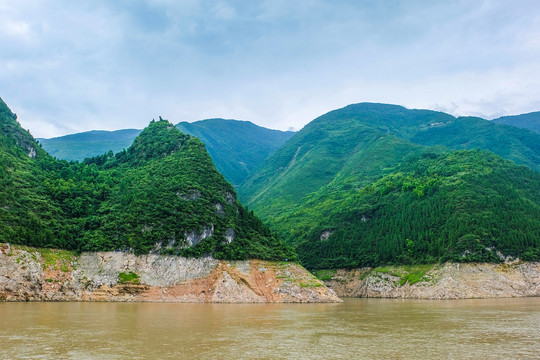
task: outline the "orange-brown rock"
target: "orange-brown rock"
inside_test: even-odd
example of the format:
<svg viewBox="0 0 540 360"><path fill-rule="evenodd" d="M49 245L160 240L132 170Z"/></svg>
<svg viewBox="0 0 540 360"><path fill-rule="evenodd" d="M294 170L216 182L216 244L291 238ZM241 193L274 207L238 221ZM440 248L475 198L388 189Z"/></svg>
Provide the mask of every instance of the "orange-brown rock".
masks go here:
<svg viewBox="0 0 540 360"><path fill-rule="evenodd" d="M190 259L172 256L150 255L137 256L128 253L116 252L85 253L77 255L61 250L37 249L0 244L0 300L11 301L122 301L177 302L251 303L266 302L340 302L339 298L319 280L298 264L286 262L272 262L255 260L243 261L220 261L212 258Z"/></svg>

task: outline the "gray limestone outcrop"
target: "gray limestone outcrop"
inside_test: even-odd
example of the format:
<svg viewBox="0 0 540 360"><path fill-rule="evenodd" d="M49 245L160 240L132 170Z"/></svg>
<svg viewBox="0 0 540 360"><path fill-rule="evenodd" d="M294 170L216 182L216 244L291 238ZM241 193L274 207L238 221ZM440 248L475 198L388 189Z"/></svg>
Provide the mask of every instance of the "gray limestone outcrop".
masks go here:
<svg viewBox="0 0 540 360"><path fill-rule="evenodd" d="M333 289L339 297L407 298L422 299L455 299L488 298L531 297L540 296L540 262L517 262L507 264L477 263L447 263L439 265L401 266L392 266L381 268L365 268L349 270L327 270L325 284Z"/></svg>
<svg viewBox="0 0 540 360"><path fill-rule="evenodd" d="M335 293L303 268L295 263L252 260L246 261L221 261L210 257L195 259L151 254L141 256L120 252L104 252L75 254L65 250L37 249L0 243L0 301L123 301L248 303L263 302L341 302Z"/></svg>

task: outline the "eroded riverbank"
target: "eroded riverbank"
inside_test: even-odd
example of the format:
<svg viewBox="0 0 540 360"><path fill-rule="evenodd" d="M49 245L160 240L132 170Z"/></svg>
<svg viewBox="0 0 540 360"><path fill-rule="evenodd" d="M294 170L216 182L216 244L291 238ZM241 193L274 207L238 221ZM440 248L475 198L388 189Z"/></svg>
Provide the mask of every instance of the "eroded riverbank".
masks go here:
<svg viewBox="0 0 540 360"><path fill-rule="evenodd" d="M173 256L151 255L136 256L132 254L120 252L104 252L75 254L64 250L38 249L0 244L0 301L76 301L187 302L244 303L285 302L341 302L335 293L302 267L294 263L252 260L246 261L222 261L207 257L198 259Z"/></svg>
<svg viewBox="0 0 540 360"><path fill-rule="evenodd" d="M452 263L428 265L406 266L394 266L346 270L342 269L319 271L315 273L341 297L399 298L420 299L459 299L492 298L533 297L540 296L540 262L521 262L512 264L466 263Z"/></svg>

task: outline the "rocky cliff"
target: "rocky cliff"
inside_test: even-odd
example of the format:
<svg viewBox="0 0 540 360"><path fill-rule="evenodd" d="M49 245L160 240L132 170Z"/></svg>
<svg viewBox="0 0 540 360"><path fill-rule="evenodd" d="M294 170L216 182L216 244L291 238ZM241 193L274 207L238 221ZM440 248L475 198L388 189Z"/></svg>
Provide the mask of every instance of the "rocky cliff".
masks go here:
<svg viewBox="0 0 540 360"><path fill-rule="evenodd" d="M321 271L316 274L325 281L326 285L334 290L339 297L405 298L420 299L453 299L525 297L540 296L540 262L522 262L511 264L470 263L448 263L440 265L398 266L356 269L350 270L331 270Z"/></svg>
<svg viewBox="0 0 540 360"><path fill-rule="evenodd" d="M132 254L120 252L102 252L77 254L62 250L42 249L0 244L0 300L7 301L137 301L160 302L213 302L217 303L262 302L341 302L335 293L303 268L295 263L252 260L248 261L221 261L211 258L186 258L175 256L153 255L136 256Z"/></svg>

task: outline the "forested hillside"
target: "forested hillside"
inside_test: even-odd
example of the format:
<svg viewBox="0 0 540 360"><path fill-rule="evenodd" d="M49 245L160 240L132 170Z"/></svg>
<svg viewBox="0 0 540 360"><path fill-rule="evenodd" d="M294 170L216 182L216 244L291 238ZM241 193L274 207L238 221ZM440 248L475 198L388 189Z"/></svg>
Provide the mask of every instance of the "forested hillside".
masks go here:
<svg viewBox="0 0 540 360"><path fill-rule="evenodd" d="M504 116L493 120L493 122L499 124L503 124L525 129L528 129L537 133L540 133L540 112L533 112L529 113L511 116Z"/></svg>
<svg viewBox="0 0 540 360"><path fill-rule="evenodd" d="M256 258L273 260L296 259L294 252L275 237L265 225L237 202L234 189L215 168L202 143L196 138L182 133L166 120L153 122L139 135L128 149L114 155L110 152L87 160L81 163L56 160L41 149L31 135L20 127L14 114L0 100L0 241L40 247L55 247L74 250L131 250L137 253L155 252L188 256L211 254L217 258L232 259Z"/></svg>
<svg viewBox="0 0 540 360"><path fill-rule="evenodd" d="M359 267L386 264L431 263L441 261L472 261L499 262L507 256L518 257L525 260L540 260L540 174L522 166L518 166L487 152L471 151L459 151L441 155L427 153L410 158L391 173L360 189L342 189L341 199L334 199L331 206L321 205L315 208L302 207L303 217L311 219L315 225L307 231L295 234L299 246L298 252L304 265L310 268Z"/></svg>
<svg viewBox="0 0 540 360"><path fill-rule="evenodd" d="M175 126L184 133L197 137L204 143L217 168L234 187L238 185L271 154L278 148L295 133L264 128L247 121L243 121L220 119L200 120L192 123L182 122ZM46 151L51 155L60 159L81 161L87 158L104 154L110 151L115 153L128 148L142 130L130 129L113 131L92 131L63 136L49 139L38 139Z"/></svg>
<svg viewBox="0 0 540 360"><path fill-rule="evenodd" d="M422 262L449 259L457 261L498 260L497 251L504 255L536 257L538 245L535 239L538 223L537 211L540 187L521 189L522 184L537 184L540 165L540 136L529 131L496 124L478 118L455 118L447 114L424 110L408 110L400 106L377 104L356 104L329 113L314 120L292 138L263 164L239 189L240 198L288 242L296 246L304 264L312 268L331 267L346 267L393 262ZM431 186L429 181L443 175L434 194L420 196L412 191L375 196L386 191L381 185L404 176ZM480 255L472 242L467 243L470 248L454 247L466 235L479 241L485 249L493 241L496 251ZM476 149L488 150L519 163L526 164L535 171L507 162L492 154L475 152L453 153L451 149ZM470 223L459 223L453 215L457 209L468 216ZM433 211L430 224L425 216L417 225L411 216L424 216L427 211ZM406 247L408 238L421 250L413 255ZM503 215L497 210L504 201L514 209ZM492 228L483 219L487 216L500 224ZM463 183L458 189L450 186L456 179ZM419 180L416 175L432 169ZM516 222L514 210L523 215ZM446 208L433 204L444 201ZM520 173L523 179L511 178ZM521 245L510 246L512 240ZM470 201L462 194L471 194ZM445 173L443 164L450 165ZM422 165L417 170L415 161ZM484 174L476 180L477 173ZM476 200L482 194L490 194Z"/></svg>

